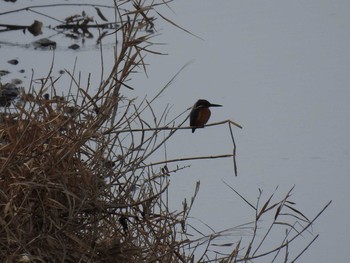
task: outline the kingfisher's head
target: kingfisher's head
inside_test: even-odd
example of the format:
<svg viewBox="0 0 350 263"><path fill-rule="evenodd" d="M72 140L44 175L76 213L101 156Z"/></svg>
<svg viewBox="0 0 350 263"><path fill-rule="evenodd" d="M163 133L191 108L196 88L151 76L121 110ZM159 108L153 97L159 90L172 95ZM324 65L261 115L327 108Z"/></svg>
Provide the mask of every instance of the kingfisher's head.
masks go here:
<svg viewBox="0 0 350 263"><path fill-rule="evenodd" d="M193 108L197 109L200 108L218 107L220 107L223 105L216 104L212 104L208 101L203 99L199 99L195 104Z"/></svg>

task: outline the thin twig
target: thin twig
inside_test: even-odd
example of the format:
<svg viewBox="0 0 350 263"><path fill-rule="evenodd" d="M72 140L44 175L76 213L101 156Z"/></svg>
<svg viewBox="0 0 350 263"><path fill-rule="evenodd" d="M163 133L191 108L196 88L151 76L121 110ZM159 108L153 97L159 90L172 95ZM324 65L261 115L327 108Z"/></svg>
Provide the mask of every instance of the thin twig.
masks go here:
<svg viewBox="0 0 350 263"><path fill-rule="evenodd" d="M196 160L214 159L221 158L225 158L232 157L232 155L230 154L224 154L224 155L206 156L190 157L186 158L182 158L167 160L162 161L158 162L156 162L145 165L139 167L140 169L143 168L151 166L155 166L157 165L170 163L174 162L178 162Z"/></svg>

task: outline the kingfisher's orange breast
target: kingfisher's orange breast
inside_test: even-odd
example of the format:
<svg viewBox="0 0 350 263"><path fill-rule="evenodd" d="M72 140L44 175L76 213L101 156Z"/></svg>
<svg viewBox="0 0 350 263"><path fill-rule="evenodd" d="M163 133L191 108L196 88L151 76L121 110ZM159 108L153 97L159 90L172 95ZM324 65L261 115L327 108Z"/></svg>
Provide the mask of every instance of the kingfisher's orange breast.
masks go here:
<svg viewBox="0 0 350 263"><path fill-rule="evenodd" d="M193 126L197 126L201 127L205 125L208 121L210 117L211 113L211 111L207 108L203 108L199 110L198 115L195 121L195 125Z"/></svg>

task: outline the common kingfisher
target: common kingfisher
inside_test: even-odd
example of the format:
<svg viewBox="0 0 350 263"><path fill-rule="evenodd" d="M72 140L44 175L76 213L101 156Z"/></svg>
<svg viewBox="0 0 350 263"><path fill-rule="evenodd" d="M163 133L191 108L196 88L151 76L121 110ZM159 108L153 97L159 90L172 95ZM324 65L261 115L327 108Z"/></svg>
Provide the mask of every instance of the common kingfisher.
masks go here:
<svg viewBox="0 0 350 263"><path fill-rule="evenodd" d="M202 99L199 99L193 106L190 115L190 126L192 126L192 132L193 134L197 127L198 128L203 128L204 126L208 121L211 115L211 110L210 112L209 107L220 107L223 105L216 104L212 104L206 100Z"/></svg>

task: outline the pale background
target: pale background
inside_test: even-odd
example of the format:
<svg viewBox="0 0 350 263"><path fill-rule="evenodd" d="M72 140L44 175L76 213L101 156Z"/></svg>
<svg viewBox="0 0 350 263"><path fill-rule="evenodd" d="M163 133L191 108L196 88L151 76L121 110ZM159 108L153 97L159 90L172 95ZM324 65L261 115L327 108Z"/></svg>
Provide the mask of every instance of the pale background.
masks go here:
<svg viewBox="0 0 350 263"><path fill-rule="evenodd" d="M178 0L171 4L173 11L160 9L167 17L203 39L195 38L159 19L156 27L161 35L153 40L167 45L153 48L168 52L169 56L148 56L149 68L149 79L139 74L133 82L134 92L125 92L128 96L142 99L145 94L152 98L184 64L193 60L160 98L158 113L162 112L167 103L173 106L169 119L189 107L200 97L225 106L213 109L212 122L231 119L241 124L244 128L234 130L237 147L238 177L233 177L231 160L214 160L183 163L192 166L171 176L170 202L175 209L180 208L182 199L191 197L196 181L200 180L201 188L191 215L194 219L200 219L218 231L252 220L255 214L224 184L224 180L255 204L259 188L263 190L265 198L278 186L277 196L282 196L295 184L293 199L298 208L311 218L331 199L332 204L315 224L312 231L321 235L299 262L348 262L349 219L350 127L349 115L350 107L349 71L350 65L350 2L342 0L329 1L231 0L221 1L199 0ZM172 158L231 153L232 149L228 127L221 126L198 130L192 135L189 130L179 131L167 145L168 159ZM34 67L37 78L47 73L52 60L52 52L31 51L0 44L1 69L16 71L25 67L28 82ZM82 74L82 81L86 80L88 73L93 73L97 84L100 77L100 68L98 48L91 44L78 53L59 48L56 52L54 73L58 76L58 70L64 68L72 70L76 55L78 59L77 67ZM105 54L105 71L112 63L112 49L106 49ZM17 69L5 62L16 57L21 59ZM0 11L13 9L13 5L0 1ZM28 13L28 19L24 16L18 16L19 23L33 21ZM0 34L0 41L8 41L12 35ZM26 43L34 38L27 33L21 40ZM5 83L8 78L24 76L16 73L0 80ZM29 1L28 5L39 4L43 1ZM0 17L0 23L8 23L5 17Z"/></svg>

